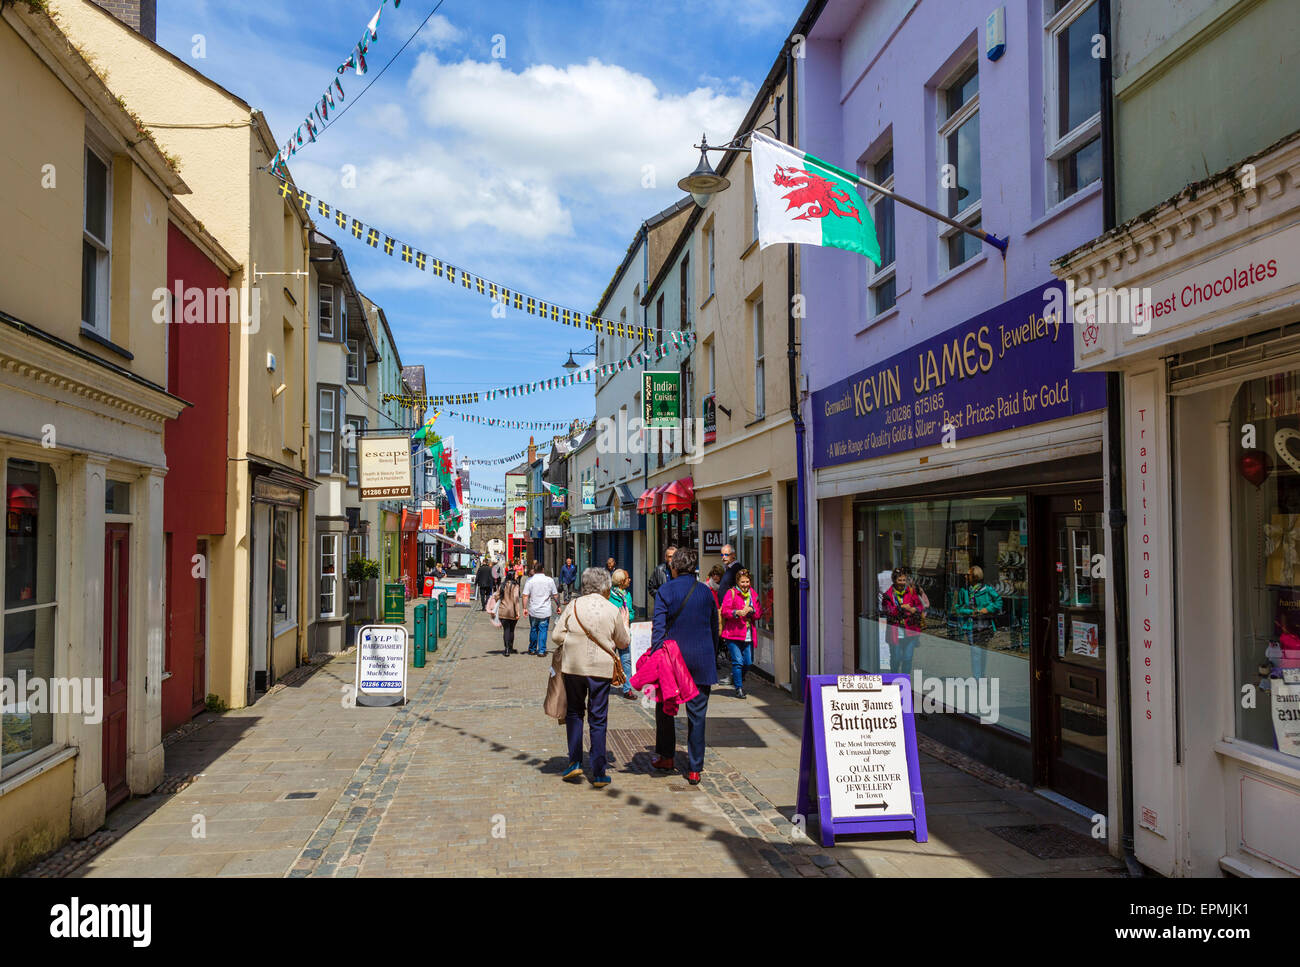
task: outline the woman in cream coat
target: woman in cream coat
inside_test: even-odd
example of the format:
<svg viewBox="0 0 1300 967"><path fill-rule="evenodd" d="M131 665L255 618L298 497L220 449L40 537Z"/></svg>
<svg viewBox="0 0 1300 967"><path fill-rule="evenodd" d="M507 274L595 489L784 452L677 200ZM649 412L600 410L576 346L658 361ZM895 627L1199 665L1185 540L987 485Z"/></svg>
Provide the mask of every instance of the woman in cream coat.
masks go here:
<svg viewBox="0 0 1300 967"><path fill-rule="evenodd" d="M587 568L581 576L580 597L571 602L559 619L551 641L559 649L558 666L564 678L568 709L566 723L570 762L563 775L565 781L582 781L582 747L584 710L590 723L592 784L600 789L608 785L606 746L606 735L609 693L618 651L630 647L629 629L619 609L608 600L611 589L610 573L602 568Z"/></svg>

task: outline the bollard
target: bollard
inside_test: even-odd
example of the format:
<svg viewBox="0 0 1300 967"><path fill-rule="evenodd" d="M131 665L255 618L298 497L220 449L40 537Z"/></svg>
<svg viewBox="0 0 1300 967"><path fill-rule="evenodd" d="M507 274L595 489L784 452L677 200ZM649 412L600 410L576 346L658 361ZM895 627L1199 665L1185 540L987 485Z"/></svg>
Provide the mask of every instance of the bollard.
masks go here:
<svg viewBox="0 0 1300 967"><path fill-rule="evenodd" d="M447 633L447 596L445 591L440 593L439 598L438 633L439 637L445 640Z"/></svg>
<svg viewBox="0 0 1300 967"><path fill-rule="evenodd" d="M429 603L429 618L426 628L426 640L425 649L427 655L437 651L438 633L438 609L436 599L431 599Z"/></svg>
<svg viewBox="0 0 1300 967"><path fill-rule="evenodd" d="M425 641L427 622L427 605L422 602L415 605L413 619L414 623L413 668L425 668Z"/></svg>

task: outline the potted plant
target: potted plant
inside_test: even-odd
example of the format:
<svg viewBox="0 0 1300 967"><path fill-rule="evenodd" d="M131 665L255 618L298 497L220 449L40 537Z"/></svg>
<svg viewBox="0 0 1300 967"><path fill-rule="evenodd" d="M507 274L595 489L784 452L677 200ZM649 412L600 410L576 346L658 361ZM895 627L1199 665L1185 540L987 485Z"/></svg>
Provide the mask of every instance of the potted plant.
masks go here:
<svg viewBox="0 0 1300 967"><path fill-rule="evenodd" d="M362 614L362 621L373 622L378 619L376 611L378 599L377 583L380 572L379 561L357 557L348 562L347 577L349 581L358 584L361 590L358 609Z"/></svg>

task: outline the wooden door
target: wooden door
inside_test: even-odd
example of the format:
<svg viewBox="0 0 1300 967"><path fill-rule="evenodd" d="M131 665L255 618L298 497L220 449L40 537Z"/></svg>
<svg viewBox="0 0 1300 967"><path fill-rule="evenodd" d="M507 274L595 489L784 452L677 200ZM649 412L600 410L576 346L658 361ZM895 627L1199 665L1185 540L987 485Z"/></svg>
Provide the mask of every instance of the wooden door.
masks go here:
<svg viewBox="0 0 1300 967"><path fill-rule="evenodd" d="M102 776L106 791L106 808L111 808L126 798L129 792L126 780L128 707L129 595L130 576L129 565L129 525L110 523L105 528L103 657L104 699L104 713L101 725L103 748Z"/></svg>

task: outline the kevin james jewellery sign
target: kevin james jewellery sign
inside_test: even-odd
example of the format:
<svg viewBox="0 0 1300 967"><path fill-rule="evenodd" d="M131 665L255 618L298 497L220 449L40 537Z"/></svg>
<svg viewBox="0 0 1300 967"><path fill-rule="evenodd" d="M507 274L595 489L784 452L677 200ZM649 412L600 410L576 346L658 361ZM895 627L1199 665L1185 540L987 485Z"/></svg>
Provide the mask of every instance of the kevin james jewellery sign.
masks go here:
<svg viewBox="0 0 1300 967"><path fill-rule="evenodd" d="M1073 373L1074 352L1063 282L1054 281L1016 297L906 351L813 393L814 466L820 468L1011 429L1105 407L1105 375Z"/></svg>
<svg viewBox="0 0 1300 967"><path fill-rule="evenodd" d="M878 675L818 675L807 678L796 813L807 818L810 806L809 773L816 772L818 813L822 846L833 846L836 834L884 832L912 832L917 842L926 842L927 832L914 725L910 678L901 674Z"/></svg>
<svg viewBox="0 0 1300 967"><path fill-rule="evenodd" d="M412 494L410 440L406 437L362 437L358 442L360 473L359 479L361 499L395 499L410 498Z"/></svg>

